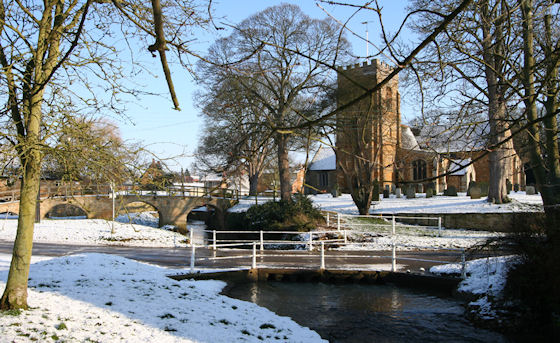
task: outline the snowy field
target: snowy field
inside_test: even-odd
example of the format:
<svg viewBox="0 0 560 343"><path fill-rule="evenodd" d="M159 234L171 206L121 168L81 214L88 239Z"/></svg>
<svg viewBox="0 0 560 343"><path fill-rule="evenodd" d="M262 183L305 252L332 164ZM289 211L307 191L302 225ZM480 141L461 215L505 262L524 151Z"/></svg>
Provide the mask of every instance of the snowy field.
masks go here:
<svg viewBox="0 0 560 343"><path fill-rule="evenodd" d="M34 242L93 245L114 245L162 247L173 247L186 246L186 237L178 233L167 230L164 228L160 229L149 226L138 224L115 222L99 219L82 219L50 220L46 219L35 225L34 234ZM0 231L0 239L4 240L13 241L15 238L17 227L17 219L8 219L6 220L1 220ZM143 215L141 219L146 220L146 215ZM112 225L114 225L114 233L112 233Z"/></svg>
<svg viewBox="0 0 560 343"><path fill-rule="evenodd" d="M0 342L7 342L159 342L323 342L318 334L297 324L287 317L282 317L254 304L219 295L225 283L221 281L176 281L166 277L168 269L140 263L122 257L102 254L84 254L57 258L33 257L30 275L28 301L31 309L20 313L0 313ZM0 288L4 290L10 256L0 253Z"/></svg>
<svg viewBox="0 0 560 343"><path fill-rule="evenodd" d="M437 196L430 198L425 198L425 194L417 194L417 197L412 199L401 198L397 198L393 195L387 199L380 198L380 201L374 203L371 209L371 213L481 213L514 212L543 212L542 200L540 195L526 195L525 192L511 192L509 196L513 201L506 204L495 205L487 202L486 198L476 199L472 199L464 193L459 193L458 196ZM336 212L346 214L358 214L357 208L354 204L350 195L346 194L335 198L328 194L311 196L312 201L323 210Z"/></svg>

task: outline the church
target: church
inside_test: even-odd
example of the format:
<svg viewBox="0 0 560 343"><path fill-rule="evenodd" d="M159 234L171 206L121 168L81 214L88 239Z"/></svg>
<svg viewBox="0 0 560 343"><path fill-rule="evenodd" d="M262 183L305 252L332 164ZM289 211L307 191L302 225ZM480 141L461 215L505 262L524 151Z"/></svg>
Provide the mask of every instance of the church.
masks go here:
<svg viewBox="0 0 560 343"><path fill-rule="evenodd" d="M380 189L401 187L405 184L413 184L419 193L428 187L433 188L435 192L442 192L450 186L461 192L466 192L471 180L483 185L489 183L489 166L488 155L484 156L485 149L484 128L477 130L470 128L451 128L440 126L433 126L413 129L401 123L401 112L398 74L372 94L367 94L367 90L382 82L393 69L380 60L374 59L364 63L338 68L337 103L339 110L336 119L336 141L334 149L325 146L321 146L309 165L305 180L307 193L339 191L345 193L349 192L344 175L349 170L372 173L373 178L379 182ZM508 184L513 188L525 189L525 177L522 161L513 149L507 162ZM367 169L362 168L366 160Z"/></svg>

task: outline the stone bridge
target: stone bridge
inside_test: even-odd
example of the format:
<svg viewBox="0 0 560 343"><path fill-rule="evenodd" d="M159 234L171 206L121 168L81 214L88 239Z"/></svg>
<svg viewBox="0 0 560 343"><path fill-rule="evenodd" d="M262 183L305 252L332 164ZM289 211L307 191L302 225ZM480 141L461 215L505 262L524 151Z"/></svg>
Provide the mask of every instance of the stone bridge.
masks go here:
<svg viewBox="0 0 560 343"><path fill-rule="evenodd" d="M122 212L128 204L140 202L147 204L155 208L159 215L159 226L168 225L174 225L181 229L185 229L187 224L187 216L194 209L203 206L207 206L214 209L220 224L223 225L225 216L225 211L236 203L236 199L205 196L153 195L126 194L126 195L115 195L115 213ZM79 208L86 214L87 218L106 219L112 219L112 207L113 199L107 195L74 195L72 196L62 196L45 198L40 200L40 209L41 219L46 218L46 215L58 206L66 206L71 205ZM0 212L10 212L15 214L19 214L19 201L8 202L0 203Z"/></svg>

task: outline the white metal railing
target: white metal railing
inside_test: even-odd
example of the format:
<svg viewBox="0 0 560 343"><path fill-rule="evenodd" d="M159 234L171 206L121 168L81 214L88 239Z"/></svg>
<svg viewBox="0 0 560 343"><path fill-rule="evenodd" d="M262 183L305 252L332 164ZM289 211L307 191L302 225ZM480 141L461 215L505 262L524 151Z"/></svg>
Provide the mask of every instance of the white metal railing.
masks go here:
<svg viewBox="0 0 560 343"><path fill-rule="evenodd" d="M205 230L204 231L212 234L211 244L205 244L200 246L216 251L220 248L231 248L236 247L241 248L252 247L252 254L206 257L199 260L212 261L234 259L246 259L251 258L251 268L257 268L257 257L273 257L305 258L316 257L315 255L305 254L264 254L265 246L282 246L305 245L309 251L313 251L315 245L319 245L319 255L320 261L319 266L321 270L325 269L325 260L327 256L325 248L329 246L350 246L364 243L359 243L349 242L347 233L349 230L324 231L306 232L307 238L303 241L264 240L265 234L284 234L303 235L299 232L285 231L227 231ZM391 255L369 254L364 255L338 254L331 257L339 259L343 258L346 259L357 258L368 259L379 258L391 260L391 271L395 272L397 269L397 260L404 260L421 262L444 263L457 263L457 261L450 261L411 257L398 256L399 248L413 248L427 250L457 252L460 256L462 267L461 277L466 277L465 270L466 262L465 249L424 246L405 244L397 244L394 238L391 245ZM217 234L258 234L259 240L243 239L217 240ZM192 244L193 240L193 230L190 230L191 247L192 251L190 260L191 270L194 270L196 258L196 244ZM321 239L318 237L314 240L314 236L323 236L327 234L333 234L340 235L340 238L330 239ZM410 250L403 250L402 252L410 254ZM257 253L257 244L259 247L259 253ZM349 250L350 253L356 250ZM393 230L393 238L395 234Z"/></svg>
<svg viewBox="0 0 560 343"><path fill-rule="evenodd" d="M239 259L251 259L251 269L257 268L257 257L262 258L269 257L267 258L276 257L303 258L307 259L312 258L320 258L319 266L320 270L326 270L326 258L331 257L340 260L341 258L348 259L354 258L369 259L391 259L391 272L397 272L397 260L403 260L421 262L436 263L440 264L449 263L457 263L457 261L441 260L400 256L397 255L397 247L402 245L393 244L391 252L391 255L370 254L364 255L351 255L347 254L343 255L337 254L338 255L327 256L326 247L330 243L322 241L320 241L319 255L299 254L264 254L263 252L257 253L257 248L258 242L246 243L238 243L234 246L243 247L252 247L252 253L244 255L216 256L199 258L198 261L213 261ZM461 266L461 277L466 279L466 260L465 249L443 248L432 247L436 250L453 251L460 252ZM190 266L191 272L194 272L196 258L196 245L192 244L191 249ZM410 253L410 251L405 252Z"/></svg>

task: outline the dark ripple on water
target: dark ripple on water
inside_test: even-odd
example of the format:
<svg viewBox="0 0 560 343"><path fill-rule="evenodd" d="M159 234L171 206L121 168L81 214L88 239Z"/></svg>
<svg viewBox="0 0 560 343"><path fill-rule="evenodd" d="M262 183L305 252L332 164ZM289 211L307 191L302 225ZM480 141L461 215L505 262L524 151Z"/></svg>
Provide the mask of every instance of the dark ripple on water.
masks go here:
<svg viewBox="0 0 560 343"><path fill-rule="evenodd" d="M227 290L226 295L243 300L251 301L267 308L280 315L290 317L300 324L316 331L324 338L334 342L510 342L506 337L498 333L474 327L464 316L464 303L447 295L387 285L328 284L318 283L268 282L237 284Z"/></svg>

